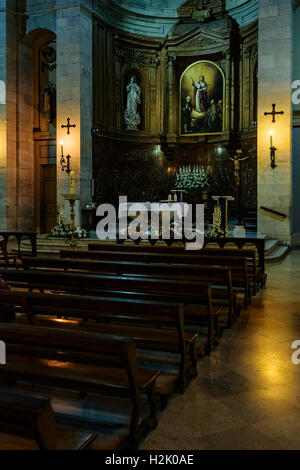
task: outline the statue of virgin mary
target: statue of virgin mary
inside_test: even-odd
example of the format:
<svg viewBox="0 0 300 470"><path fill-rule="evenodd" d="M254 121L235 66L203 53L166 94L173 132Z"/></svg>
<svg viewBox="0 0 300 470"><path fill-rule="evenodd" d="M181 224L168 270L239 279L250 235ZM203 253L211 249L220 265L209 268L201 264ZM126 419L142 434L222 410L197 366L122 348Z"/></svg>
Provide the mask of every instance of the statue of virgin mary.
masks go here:
<svg viewBox="0 0 300 470"><path fill-rule="evenodd" d="M140 116L138 112L138 106L141 102L140 96L141 94L141 90L139 86L136 82L134 77L132 76L129 83L126 88L127 94L127 106L125 112L125 121L127 125L127 130L138 130L141 120Z"/></svg>

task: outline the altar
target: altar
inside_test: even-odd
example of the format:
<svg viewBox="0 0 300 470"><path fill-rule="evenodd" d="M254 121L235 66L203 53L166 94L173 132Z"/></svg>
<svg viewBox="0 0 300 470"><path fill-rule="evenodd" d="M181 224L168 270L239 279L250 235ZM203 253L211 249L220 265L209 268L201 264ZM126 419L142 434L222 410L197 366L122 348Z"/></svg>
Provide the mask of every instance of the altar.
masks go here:
<svg viewBox="0 0 300 470"><path fill-rule="evenodd" d="M121 235L131 229L135 229L137 225L140 225L140 232L144 232L145 238L152 237L156 237L166 232L172 228L173 234L176 233L177 225L182 227L183 219L188 216L189 212L191 209L190 205L186 203L169 201L152 202L146 201L148 202L134 202L120 203L118 211L119 233Z"/></svg>

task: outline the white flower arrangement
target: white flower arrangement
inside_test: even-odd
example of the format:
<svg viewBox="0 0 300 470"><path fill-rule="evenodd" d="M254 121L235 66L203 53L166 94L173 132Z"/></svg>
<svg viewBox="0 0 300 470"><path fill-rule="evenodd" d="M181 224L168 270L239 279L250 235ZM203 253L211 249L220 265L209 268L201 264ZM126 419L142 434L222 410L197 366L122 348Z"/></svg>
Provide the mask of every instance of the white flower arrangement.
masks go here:
<svg viewBox="0 0 300 470"><path fill-rule="evenodd" d="M175 187L176 190L186 190L190 194L196 194L207 191L209 187L207 175L205 169L201 166L185 166L180 168L176 176Z"/></svg>
<svg viewBox="0 0 300 470"><path fill-rule="evenodd" d="M206 235L209 237L222 238L228 237L228 233L227 231L222 229L221 226L222 214L220 205L216 205L214 209L213 218L213 227L208 231Z"/></svg>
<svg viewBox="0 0 300 470"><path fill-rule="evenodd" d="M59 238L66 238L71 239L72 235L72 231L70 229L70 224L67 220L66 214L64 208L61 208L59 212L58 221L57 225L52 229L48 235L48 237ZM85 229L77 229L74 234L75 238L88 238L89 234Z"/></svg>

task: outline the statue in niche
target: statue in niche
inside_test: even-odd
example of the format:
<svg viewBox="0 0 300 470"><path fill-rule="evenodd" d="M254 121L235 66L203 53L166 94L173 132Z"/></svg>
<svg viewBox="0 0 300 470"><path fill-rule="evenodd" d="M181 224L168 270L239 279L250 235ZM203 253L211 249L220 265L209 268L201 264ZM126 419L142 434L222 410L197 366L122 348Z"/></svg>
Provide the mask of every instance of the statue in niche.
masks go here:
<svg viewBox="0 0 300 470"><path fill-rule="evenodd" d="M43 92L42 99L41 113L44 119L48 121L50 123L54 122L54 121L56 117L56 89L55 85L51 82L49 81L44 88Z"/></svg>
<svg viewBox="0 0 300 470"><path fill-rule="evenodd" d="M141 118L138 111L138 107L141 102L140 96L141 98L141 90L139 86L136 82L134 76L132 76L126 88L127 96L127 106L125 112L125 122L127 126L127 130L138 130L139 126L141 122Z"/></svg>
<svg viewBox="0 0 300 470"><path fill-rule="evenodd" d="M49 71L51 72L56 69L56 53L55 44L54 42L46 45L42 51L42 59L41 68L42 72Z"/></svg>

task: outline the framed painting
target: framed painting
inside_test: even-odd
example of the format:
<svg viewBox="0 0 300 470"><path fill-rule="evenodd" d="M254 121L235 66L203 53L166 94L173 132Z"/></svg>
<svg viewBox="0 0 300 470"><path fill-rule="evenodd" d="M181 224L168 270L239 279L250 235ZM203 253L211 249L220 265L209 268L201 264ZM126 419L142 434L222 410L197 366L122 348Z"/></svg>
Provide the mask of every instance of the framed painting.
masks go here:
<svg viewBox="0 0 300 470"><path fill-rule="evenodd" d="M224 128L224 112L225 108L224 104L225 92L225 75L221 68L213 62L206 60L201 60L192 64L183 72L180 82L180 135L192 135L215 134L222 132Z"/></svg>

